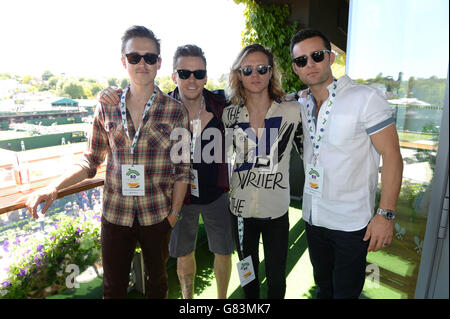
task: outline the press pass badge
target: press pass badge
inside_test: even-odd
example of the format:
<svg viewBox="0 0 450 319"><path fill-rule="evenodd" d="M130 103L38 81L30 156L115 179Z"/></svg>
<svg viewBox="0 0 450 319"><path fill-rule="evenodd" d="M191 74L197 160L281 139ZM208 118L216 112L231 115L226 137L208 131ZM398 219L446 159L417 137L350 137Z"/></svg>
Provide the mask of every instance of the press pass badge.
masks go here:
<svg viewBox="0 0 450 319"><path fill-rule="evenodd" d="M121 165L122 181L122 196L145 196L145 172L144 165Z"/></svg>
<svg viewBox="0 0 450 319"><path fill-rule="evenodd" d="M199 188L198 175L198 171L194 169L191 169L190 171L190 175L191 181L190 179L191 195L192 195L196 197L199 197Z"/></svg>
<svg viewBox="0 0 450 319"><path fill-rule="evenodd" d="M305 182L304 191L308 194L317 197L322 198L323 188L323 178L324 172L323 168L318 166L314 166L310 164L307 164L305 174Z"/></svg>
<svg viewBox="0 0 450 319"><path fill-rule="evenodd" d="M237 265L240 282L242 287L243 287L255 279L255 274L252 262L251 256L248 256L236 264Z"/></svg>

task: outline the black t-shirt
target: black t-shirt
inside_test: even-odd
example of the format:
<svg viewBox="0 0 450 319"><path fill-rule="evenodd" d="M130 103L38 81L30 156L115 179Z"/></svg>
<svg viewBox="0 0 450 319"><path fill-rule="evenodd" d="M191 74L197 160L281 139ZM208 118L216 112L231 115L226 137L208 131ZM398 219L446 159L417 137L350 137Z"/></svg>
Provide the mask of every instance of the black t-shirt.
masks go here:
<svg viewBox="0 0 450 319"><path fill-rule="evenodd" d="M218 165L214 161L211 163L205 163L202 155L201 163L193 163L193 168L198 171L199 194L199 198L191 194L191 204L208 204L216 200L224 193L223 189L217 187L218 169ZM202 132L202 136L206 129L211 128L219 129L219 121L214 115ZM201 154L203 154L203 150L205 146L209 144L214 137L210 136L210 140L206 138L206 140L198 138L195 145L201 145ZM214 152L215 148L211 148L211 145L209 145L211 149L210 157L214 158Z"/></svg>

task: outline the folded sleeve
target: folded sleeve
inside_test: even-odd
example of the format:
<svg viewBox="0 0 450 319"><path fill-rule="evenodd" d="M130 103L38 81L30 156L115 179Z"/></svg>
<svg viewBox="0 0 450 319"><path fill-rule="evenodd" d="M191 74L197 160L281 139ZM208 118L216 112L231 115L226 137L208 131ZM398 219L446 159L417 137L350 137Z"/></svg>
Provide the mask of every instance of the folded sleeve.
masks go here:
<svg viewBox="0 0 450 319"><path fill-rule="evenodd" d="M172 141L172 148L177 143L179 143L178 148L180 151L178 155L181 156L180 161L173 162L174 174L174 180L188 184L190 183L190 143L191 135L189 129L189 118L186 110L182 106L182 111L181 111L177 121L175 121L174 129L181 133L177 134L178 138Z"/></svg>
<svg viewBox="0 0 450 319"><path fill-rule="evenodd" d="M395 125L395 120L393 116L393 111L386 99L381 91L374 89L372 93L369 97L365 108L363 114L363 121L366 132L370 135L374 134L382 130L388 126L394 123Z"/></svg>
<svg viewBox="0 0 450 319"><path fill-rule="evenodd" d="M105 160L109 145L107 135L104 124L104 116L102 104L99 104L96 109L93 123L90 136L89 136L86 149L84 152L82 159L77 164L88 171L88 178L92 178L96 175L97 169Z"/></svg>

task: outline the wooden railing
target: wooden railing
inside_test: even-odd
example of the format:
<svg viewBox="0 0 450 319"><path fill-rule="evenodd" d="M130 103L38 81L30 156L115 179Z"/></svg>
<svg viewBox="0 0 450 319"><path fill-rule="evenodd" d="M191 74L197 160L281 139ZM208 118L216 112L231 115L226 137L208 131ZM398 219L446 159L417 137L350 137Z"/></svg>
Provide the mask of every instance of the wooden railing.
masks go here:
<svg viewBox="0 0 450 319"><path fill-rule="evenodd" d="M15 185L10 187L4 188L0 190L0 214L6 213L15 210L25 208L27 196L33 192L48 185L59 177L53 177L51 178L45 178L35 182L31 182L29 191L24 192L20 192ZM86 180L58 192L57 198L61 198L71 194L77 193L89 189L104 185L105 173L105 166L101 166L94 178Z"/></svg>
<svg viewBox="0 0 450 319"><path fill-rule="evenodd" d="M25 208L27 198L32 192L47 186L61 176L66 168L70 170L70 164L66 163L69 167L54 167L54 170L46 176L32 178L29 184L29 190L25 191L21 191L18 186L15 185L14 181L0 184L0 214L2 214L19 209ZM20 154L28 165L45 166L47 160L47 166L52 165L54 160L61 158L76 159L81 158L85 143L77 145L73 144L64 146L59 146L36 150L29 151ZM58 192L58 198L83 191L89 189L104 185L106 162L98 168L96 176L92 179L88 179ZM13 170L12 163L5 163L0 166L0 169L9 170Z"/></svg>
<svg viewBox="0 0 450 319"><path fill-rule="evenodd" d="M417 149L432 150L437 150L438 146L436 143L436 145L424 144L413 142L411 142L399 141L400 147Z"/></svg>

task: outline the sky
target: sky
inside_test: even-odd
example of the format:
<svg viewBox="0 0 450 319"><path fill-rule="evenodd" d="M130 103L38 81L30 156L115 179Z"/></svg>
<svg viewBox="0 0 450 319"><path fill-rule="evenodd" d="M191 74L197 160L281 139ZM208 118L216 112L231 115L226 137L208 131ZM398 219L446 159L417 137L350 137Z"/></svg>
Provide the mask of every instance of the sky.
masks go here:
<svg viewBox="0 0 450 319"><path fill-rule="evenodd" d="M382 71L384 76L389 75L396 79L400 71L404 73L403 79L408 79L410 76L428 78L433 75L442 78L447 78L449 55L449 0L378 0L374 1L360 0L354 1L349 16L349 25L350 29L347 50L347 73L353 78L373 78Z"/></svg>
<svg viewBox="0 0 450 319"><path fill-rule="evenodd" d="M49 70L54 74L64 73L68 76L95 78L102 81L110 77L123 78L128 76L120 61L120 39L124 31L133 24L147 25L161 39L162 67L157 76L171 75L172 69L172 56L177 46L190 43L198 45L204 50L208 64L208 77L216 80L223 74L228 72L233 61L241 48L241 33L244 29L243 5L236 5L233 0L81 0L5 0L0 3L0 73L7 72L23 76L28 74L40 77L45 70ZM428 78L433 75L446 78L448 61L449 33L449 0L353 0L348 22L352 29L349 35L347 53L348 66L347 73L354 78L374 78L379 72L397 78L399 72L404 72L404 78L411 76Z"/></svg>
<svg viewBox="0 0 450 319"><path fill-rule="evenodd" d="M0 38L2 43L0 51L0 73L7 72L23 76L28 74L40 77L44 71L48 70L57 75L64 72L67 76L82 77L91 77L99 80L111 77L121 78L128 77L120 61L121 37L126 29L133 25L143 25L152 30L161 41L162 66L157 76L171 75L172 71L172 57L177 46L185 44L196 44L202 48L206 56L209 77L215 79L228 72L231 65L241 48L241 33L244 29L243 5L237 5L231 0L157 0L130 0L126 1L106 0L16 0L0 2Z"/></svg>

